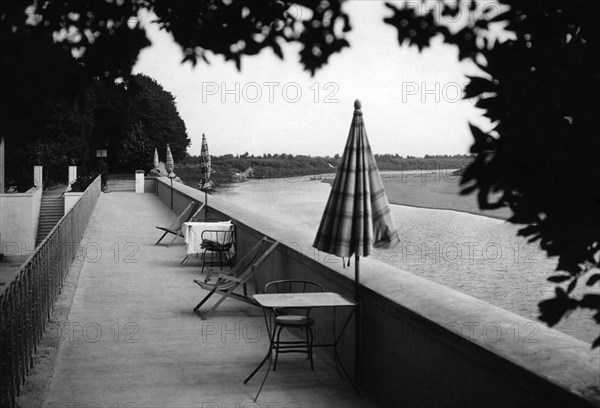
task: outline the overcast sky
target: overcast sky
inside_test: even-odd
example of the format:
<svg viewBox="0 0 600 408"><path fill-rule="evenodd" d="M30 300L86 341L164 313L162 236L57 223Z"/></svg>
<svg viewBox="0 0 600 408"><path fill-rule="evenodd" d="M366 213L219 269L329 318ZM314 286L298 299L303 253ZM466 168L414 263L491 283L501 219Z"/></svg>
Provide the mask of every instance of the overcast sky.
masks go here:
<svg viewBox="0 0 600 408"><path fill-rule="evenodd" d="M468 121L489 127L471 102L459 99L467 76L478 72L472 65L458 62L456 49L436 41L433 47L419 53L417 47L399 46L395 29L381 20L390 13L381 2L353 0L344 4L344 8L350 15L353 29L348 36L350 47L329 59L330 63L311 77L299 63L298 46L284 47L285 60L280 60L269 50L264 50L260 55L242 58L242 69L239 73L234 64L218 56L210 56L211 65L199 62L194 69L189 63L181 65L182 53L166 33L158 30L156 24L146 24L153 45L142 52L134 71L151 76L176 97L177 106L192 143L187 153L199 156L202 133L206 134L211 155L281 153L332 156L343 151L352 117L354 100L360 98L369 141L374 152L411 155L467 153L472 139L468 129ZM303 10L295 9L300 19Z"/></svg>

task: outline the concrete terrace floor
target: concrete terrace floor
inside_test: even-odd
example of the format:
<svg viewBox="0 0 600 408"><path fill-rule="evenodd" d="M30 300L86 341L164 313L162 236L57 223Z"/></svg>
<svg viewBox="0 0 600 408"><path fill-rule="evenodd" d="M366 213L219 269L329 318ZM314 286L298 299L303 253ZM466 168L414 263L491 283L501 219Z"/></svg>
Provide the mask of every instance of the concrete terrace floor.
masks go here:
<svg viewBox="0 0 600 408"><path fill-rule="evenodd" d="M153 194L109 193L100 195L96 214L90 221L91 229L84 262L79 278L52 376L42 406L147 407L308 407L312 408L372 406L370 402L356 393L348 381L342 380L333 363L326 357L315 356L315 370L311 373L309 364L301 354L281 355L277 372L271 372L256 405L252 402L264 375L264 368L245 386L243 381L262 359L269 345L261 310L234 300L226 300L210 319L203 321L191 310L206 293L191 281L200 277L200 261L192 257L184 268L179 264L185 255L183 240L179 238L172 247L154 245L160 234L155 225L169 225L177 216Z"/></svg>

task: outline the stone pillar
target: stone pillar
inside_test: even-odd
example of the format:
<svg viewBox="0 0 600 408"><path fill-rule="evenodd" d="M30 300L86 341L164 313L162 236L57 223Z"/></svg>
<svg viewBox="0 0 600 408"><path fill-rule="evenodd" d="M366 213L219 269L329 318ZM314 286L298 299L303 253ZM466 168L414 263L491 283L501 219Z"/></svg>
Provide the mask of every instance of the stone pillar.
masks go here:
<svg viewBox="0 0 600 408"><path fill-rule="evenodd" d="M138 193L144 193L144 182L145 184L144 171L142 170L136 170L135 175L135 192Z"/></svg>
<svg viewBox="0 0 600 408"><path fill-rule="evenodd" d="M34 175L33 175L35 187L40 188L42 188L43 184L43 166L34 166Z"/></svg>
<svg viewBox="0 0 600 408"><path fill-rule="evenodd" d="M68 185L70 189L70 185L77 179L77 166L69 166L68 169Z"/></svg>
<svg viewBox="0 0 600 408"><path fill-rule="evenodd" d="M4 174L5 168L5 149L4 138L0 136L0 194L4 193L5 173Z"/></svg>

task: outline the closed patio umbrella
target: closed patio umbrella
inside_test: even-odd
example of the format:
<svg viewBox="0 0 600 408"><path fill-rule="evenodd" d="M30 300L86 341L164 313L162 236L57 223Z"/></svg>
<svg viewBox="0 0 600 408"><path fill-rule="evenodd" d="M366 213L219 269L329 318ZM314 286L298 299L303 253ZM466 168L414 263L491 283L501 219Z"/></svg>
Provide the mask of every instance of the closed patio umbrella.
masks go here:
<svg viewBox="0 0 600 408"><path fill-rule="evenodd" d="M160 163L159 162L159 158L157 148L155 148L154 155L153 163L154 169L154 170L158 171Z"/></svg>
<svg viewBox="0 0 600 408"><path fill-rule="evenodd" d="M175 174L173 173L174 167L174 161L170 148L169 144L167 144L166 151L166 159L165 168L167 172L167 177L172 178L170 179L175 178Z"/></svg>
<svg viewBox="0 0 600 408"><path fill-rule="evenodd" d="M398 234L391 216L391 212L374 157L371 151L363 121L360 100L354 102L354 114L342 160L338 168L329 198L325 208L313 246L321 251L345 258L355 257L355 300L358 304L360 297L359 291L360 273L359 262L360 256L367 257L371 252L373 247L391 248L399 242ZM356 316L357 352L356 361L358 361L359 312Z"/></svg>
<svg viewBox="0 0 600 408"><path fill-rule="evenodd" d="M207 191L213 187L212 182L210 179L211 171L211 158L209 152L205 134L202 134L202 141L200 159L201 159L200 170L202 177L198 187L200 190L205 192L205 205L207 202Z"/></svg>
<svg viewBox="0 0 600 408"><path fill-rule="evenodd" d="M167 176L171 181L171 209L173 209L173 180L176 176L174 172L173 173L174 167L174 161L170 148L169 144L167 144L166 153L166 161L165 168L167 172Z"/></svg>
<svg viewBox="0 0 600 408"><path fill-rule="evenodd" d="M202 176L202 185L203 185L210 180L211 170L212 172L211 165L211 158L209 153L208 146L205 134L203 133L202 137L201 154L201 158L200 156L201 162L200 169Z"/></svg>

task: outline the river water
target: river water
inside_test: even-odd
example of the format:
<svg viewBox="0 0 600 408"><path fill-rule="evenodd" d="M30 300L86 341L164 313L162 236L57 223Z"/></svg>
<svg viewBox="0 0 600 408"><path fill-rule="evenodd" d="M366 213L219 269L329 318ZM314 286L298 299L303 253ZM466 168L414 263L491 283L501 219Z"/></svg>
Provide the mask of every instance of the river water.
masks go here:
<svg viewBox="0 0 600 408"><path fill-rule="evenodd" d="M557 259L548 259L537 246L516 235L519 227L498 219L454 211L411 207L391 204L392 213L402 241L392 250L374 250L373 257L379 260L533 320L537 322L538 310L537 303L543 298L551 297L555 286L545 281L556 267ZM224 198L230 198L250 209L274 218L288 225L290 229L316 232L331 189L330 185L309 177L255 180L237 184L215 193ZM598 336L599 330L591 318L592 314L585 311L577 311L554 328L589 343Z"/></svg>

